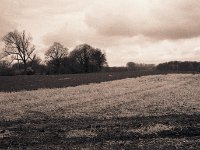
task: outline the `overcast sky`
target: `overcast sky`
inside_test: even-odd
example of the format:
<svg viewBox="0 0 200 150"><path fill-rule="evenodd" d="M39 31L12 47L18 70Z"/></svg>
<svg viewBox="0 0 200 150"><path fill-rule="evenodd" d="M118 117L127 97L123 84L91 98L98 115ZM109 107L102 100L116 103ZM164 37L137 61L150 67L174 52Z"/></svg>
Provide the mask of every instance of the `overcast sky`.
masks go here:
<svg viewBox="0 0 200 150"><path fill-rule="evenodd" d="M15 29L24 30L31 34L38 53L42 56L45 50L56 41L61 43L71 50L78 44L87 43L94 47L102 48L106 52L109 65L112 66L124 66L127 62L131 61L139 63L156 63L175 60L189 60L200 61L200 4L199 0L0 0L0 37Z"/></svg>

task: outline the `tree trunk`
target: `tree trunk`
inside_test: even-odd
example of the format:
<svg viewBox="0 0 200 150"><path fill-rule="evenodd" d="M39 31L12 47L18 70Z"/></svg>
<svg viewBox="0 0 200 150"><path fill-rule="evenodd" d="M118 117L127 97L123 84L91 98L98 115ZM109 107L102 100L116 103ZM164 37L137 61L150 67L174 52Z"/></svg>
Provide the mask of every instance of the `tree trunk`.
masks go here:
<svg viewBox="0 0 200 150"><path fill-rule="evenodd" d="M27 64L25 60L24 62L24 73L26 76L27 72Z"/></svg>

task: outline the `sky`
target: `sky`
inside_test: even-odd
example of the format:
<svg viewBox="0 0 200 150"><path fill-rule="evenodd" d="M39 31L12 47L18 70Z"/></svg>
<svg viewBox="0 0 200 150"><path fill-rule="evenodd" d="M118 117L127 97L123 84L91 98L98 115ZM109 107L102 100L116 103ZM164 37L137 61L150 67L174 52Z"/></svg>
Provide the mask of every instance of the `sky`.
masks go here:
<svg viewBox="0 0 200 150"><path fill-rule="evenodd" d="M85 43L89 44L94 47L102 49L106 54L109 66L125 66L127 62L145 63L152 64L156 64L164 62L176 60L185 61L200 61L200 4L198 0L0 0L0 39L9 32L16 29L20 31L25 30L33 37L33 43L36 47L36 53L43 58L46 50L55 42L59 42L69 49L71 52L77 45ZM1 41L0 44L2 50L3 44Z"/></svg>

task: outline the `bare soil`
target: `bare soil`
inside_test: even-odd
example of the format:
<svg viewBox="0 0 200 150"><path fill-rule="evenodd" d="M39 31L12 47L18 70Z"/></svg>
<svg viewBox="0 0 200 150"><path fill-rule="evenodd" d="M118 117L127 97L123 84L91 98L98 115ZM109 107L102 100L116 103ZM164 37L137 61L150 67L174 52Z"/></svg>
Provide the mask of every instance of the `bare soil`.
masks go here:
<svg viewBox="0 0 200 150"><path fill-rule="evenodd" d="M99 83L109 81L117 80L127 78L132 78L149 75L164 74L166 74L166 72L154 71L143 71L137 72L126 71L122 72L102 72L96 73L80 74L76 74L56 75L27 75L7 76L0 76L0 92L22 91L23 90L35 90L43 88L61 88L66 87L75 86L92 83Z"/></svg>
<svg viewBox="0 0 200 150"><path fill-rule="evenodd" d="M0 135L6 134L4 138L0 138L0 148L3 149L41 149L79 149L83 148L96 149L143 149L147 150L158 149L198 149L200 146L200 115L189 115L185 114L175 115L155 116L139 117L130 117L106 119L86 118L54 118L35 112L29 112L33 115L23 119L12 121L5 121L1 120L0 125ZM151 126L155 126L157 124L161 124L167 126L173 126L173 129L160 131L152 133L145 133L131 132L145 127L147 131ZM9 136L5 137L7 133Z"/></svg>

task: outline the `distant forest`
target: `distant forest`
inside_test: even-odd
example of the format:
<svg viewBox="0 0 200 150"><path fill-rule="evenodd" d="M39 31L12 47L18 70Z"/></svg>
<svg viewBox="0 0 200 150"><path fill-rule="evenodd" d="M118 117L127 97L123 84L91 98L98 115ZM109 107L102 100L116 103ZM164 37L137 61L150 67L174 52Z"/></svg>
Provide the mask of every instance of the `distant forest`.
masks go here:
<svg viewBox="0 0 200 150"><path fill-rule="evenodd" d="M19 75L47 74L72 74L79 73L104 72L110 72L133 71L153 71L157 70L162 71L173 71L175 72L184 71L200 72L200 62L194 62L188 61L182 62L178 61L174 61L163 63L157 65L151 64L140 64L132 62L128 62L125 67L109 67L107 61L106 54L101 49L93 47L87 44L82 44L77 46L70 52L68 52L68 48L65 48L61 43L55 42L46 50L45 55L45 61L43 62L35 52L35 47L32 43L32 36L27 35L25 31L20 32L16 30L12 32L10 32L3 37L2 40L4 43L4 47L2 52L0 55L0 76Z"/></svg>

